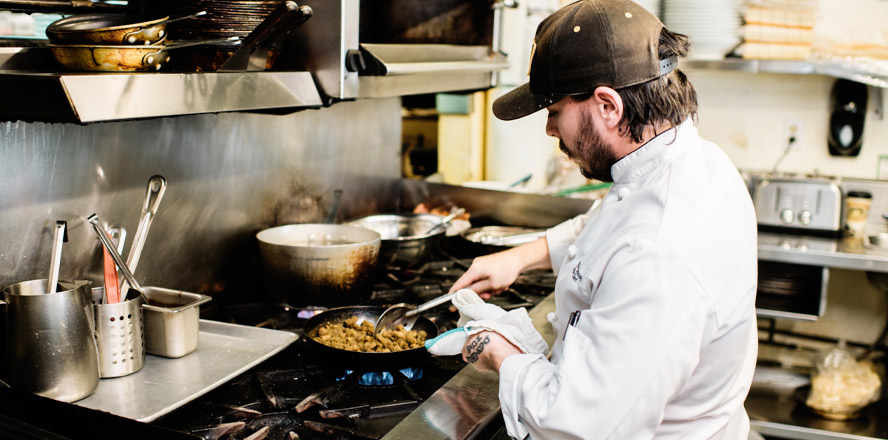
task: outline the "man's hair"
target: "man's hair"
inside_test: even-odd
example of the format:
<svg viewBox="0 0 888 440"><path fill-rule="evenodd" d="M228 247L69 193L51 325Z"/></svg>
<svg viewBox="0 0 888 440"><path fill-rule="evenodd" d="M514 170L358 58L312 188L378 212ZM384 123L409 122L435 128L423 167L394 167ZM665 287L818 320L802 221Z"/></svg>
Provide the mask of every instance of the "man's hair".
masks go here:
<svg viewBox="0 0 888 440"><path fill-rule="evenodd" d="M620 125L619 133L624 136L628 134L634 142L638 143L642 141L644 129L648 124L656 124L667 122L673 127L677 127L690 117L696 118L697 110L697 93L682 70L676 69L664 76L636 85L623 88L617 90L623 101L624 110ZM663 60L674 55L681 57L687 56L690 44L687 36L669 31L664 26L659 37L659 59Z"/></svg>

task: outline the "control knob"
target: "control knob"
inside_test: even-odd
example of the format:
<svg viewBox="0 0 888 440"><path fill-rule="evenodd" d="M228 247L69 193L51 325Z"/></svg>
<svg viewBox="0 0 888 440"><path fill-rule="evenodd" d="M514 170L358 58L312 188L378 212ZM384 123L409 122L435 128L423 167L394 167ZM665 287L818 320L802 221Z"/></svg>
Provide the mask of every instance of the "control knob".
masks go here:
<svg viewBox="0 0 888 440"><path fill-rule="evenodd" d="M799 213L798 218L799 222L804 225L808 225L810 224L812 219L812 215L810 211L806 210L804 210Z"/></svg>
<svg viewBox="0 0 888 440"><path fill-rule="evenodd" d="M793 222L794 216L794 212L790 209L784 209L779 213L780 219L783 223L789 224Z"/></svg>

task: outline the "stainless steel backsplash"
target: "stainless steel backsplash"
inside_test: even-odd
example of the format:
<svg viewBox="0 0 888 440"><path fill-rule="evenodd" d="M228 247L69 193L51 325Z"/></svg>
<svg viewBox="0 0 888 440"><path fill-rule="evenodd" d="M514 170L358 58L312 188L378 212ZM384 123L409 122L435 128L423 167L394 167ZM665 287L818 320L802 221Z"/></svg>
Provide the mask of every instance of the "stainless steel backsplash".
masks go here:
<svg viewBox="0 0 888 440"><path fill-rule="evenodd" d="M102 281L100 242L85 218L95 212L104 222L124 225L128 234L125 256L139 220L148 180L154 174L164 175L169 184L150 231L136 274L142 284L216 295L223 293L258 297L264 294L255 233L266 227L291 223L323 222L335 189L344 189L337 221L395 208L379 204L396 203L397 182L400 175L401 114L399 98L345 102L319 110L307 110L288 115L234 114L203 115L86 125L11 122L0 124L0 287L28 279L47 278L50 264L51 230L57 219L68 222L68 239L61 258L61 278Z"/></svg>

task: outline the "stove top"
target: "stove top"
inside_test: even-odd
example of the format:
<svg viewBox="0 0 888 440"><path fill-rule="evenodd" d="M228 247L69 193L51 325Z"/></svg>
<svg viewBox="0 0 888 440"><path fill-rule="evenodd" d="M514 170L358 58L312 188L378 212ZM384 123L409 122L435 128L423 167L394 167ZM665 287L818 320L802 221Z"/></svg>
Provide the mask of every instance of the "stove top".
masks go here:
<svg viewBox="0 0 888 440"><path fill-rule="evenodd" d="M405 368L392 371L368 371L360 365L347 365L329 360L318 354L308 342L301 337L295 343L260 365L155 422L159 426L213 440L278 438L287 439L378 439L390 431L466 366L459 356L437 358L426 356ZM387 268L379 270L368 305L385 306L398 303L419 304L444 294L471 264L472 258L442 250L430 261L414 268ZM228 305L210 310L210 316L204 318L293 332L303 336L302 324L324 308L284 309L264 303ZM552 292L556 278L549 270L542 270L523 274L508 291L488 301L507 309L522 307L532 308ZM441 332L454 328L459 316L457 310L442 306L423 314L437 325Z"/></svg>

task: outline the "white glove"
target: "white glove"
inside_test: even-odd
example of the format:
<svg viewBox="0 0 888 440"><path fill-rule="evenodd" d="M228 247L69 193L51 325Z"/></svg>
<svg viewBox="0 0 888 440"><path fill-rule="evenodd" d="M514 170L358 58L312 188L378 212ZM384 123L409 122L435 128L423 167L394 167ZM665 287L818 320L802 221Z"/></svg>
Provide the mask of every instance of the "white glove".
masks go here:
<svg viewBox="0 0 888 440"><path fill-rule="evenodd" d="M549 347L535 328L525 308L514 309L508 312L497 306L485 303L475 292L469 289L462 289L456 293L451 302L460 310L459 327L426 341L425 346L432 355L453 355L460 354L465 344L471 335L486 330L496 331L525 353L547 354Z"/></svg>

